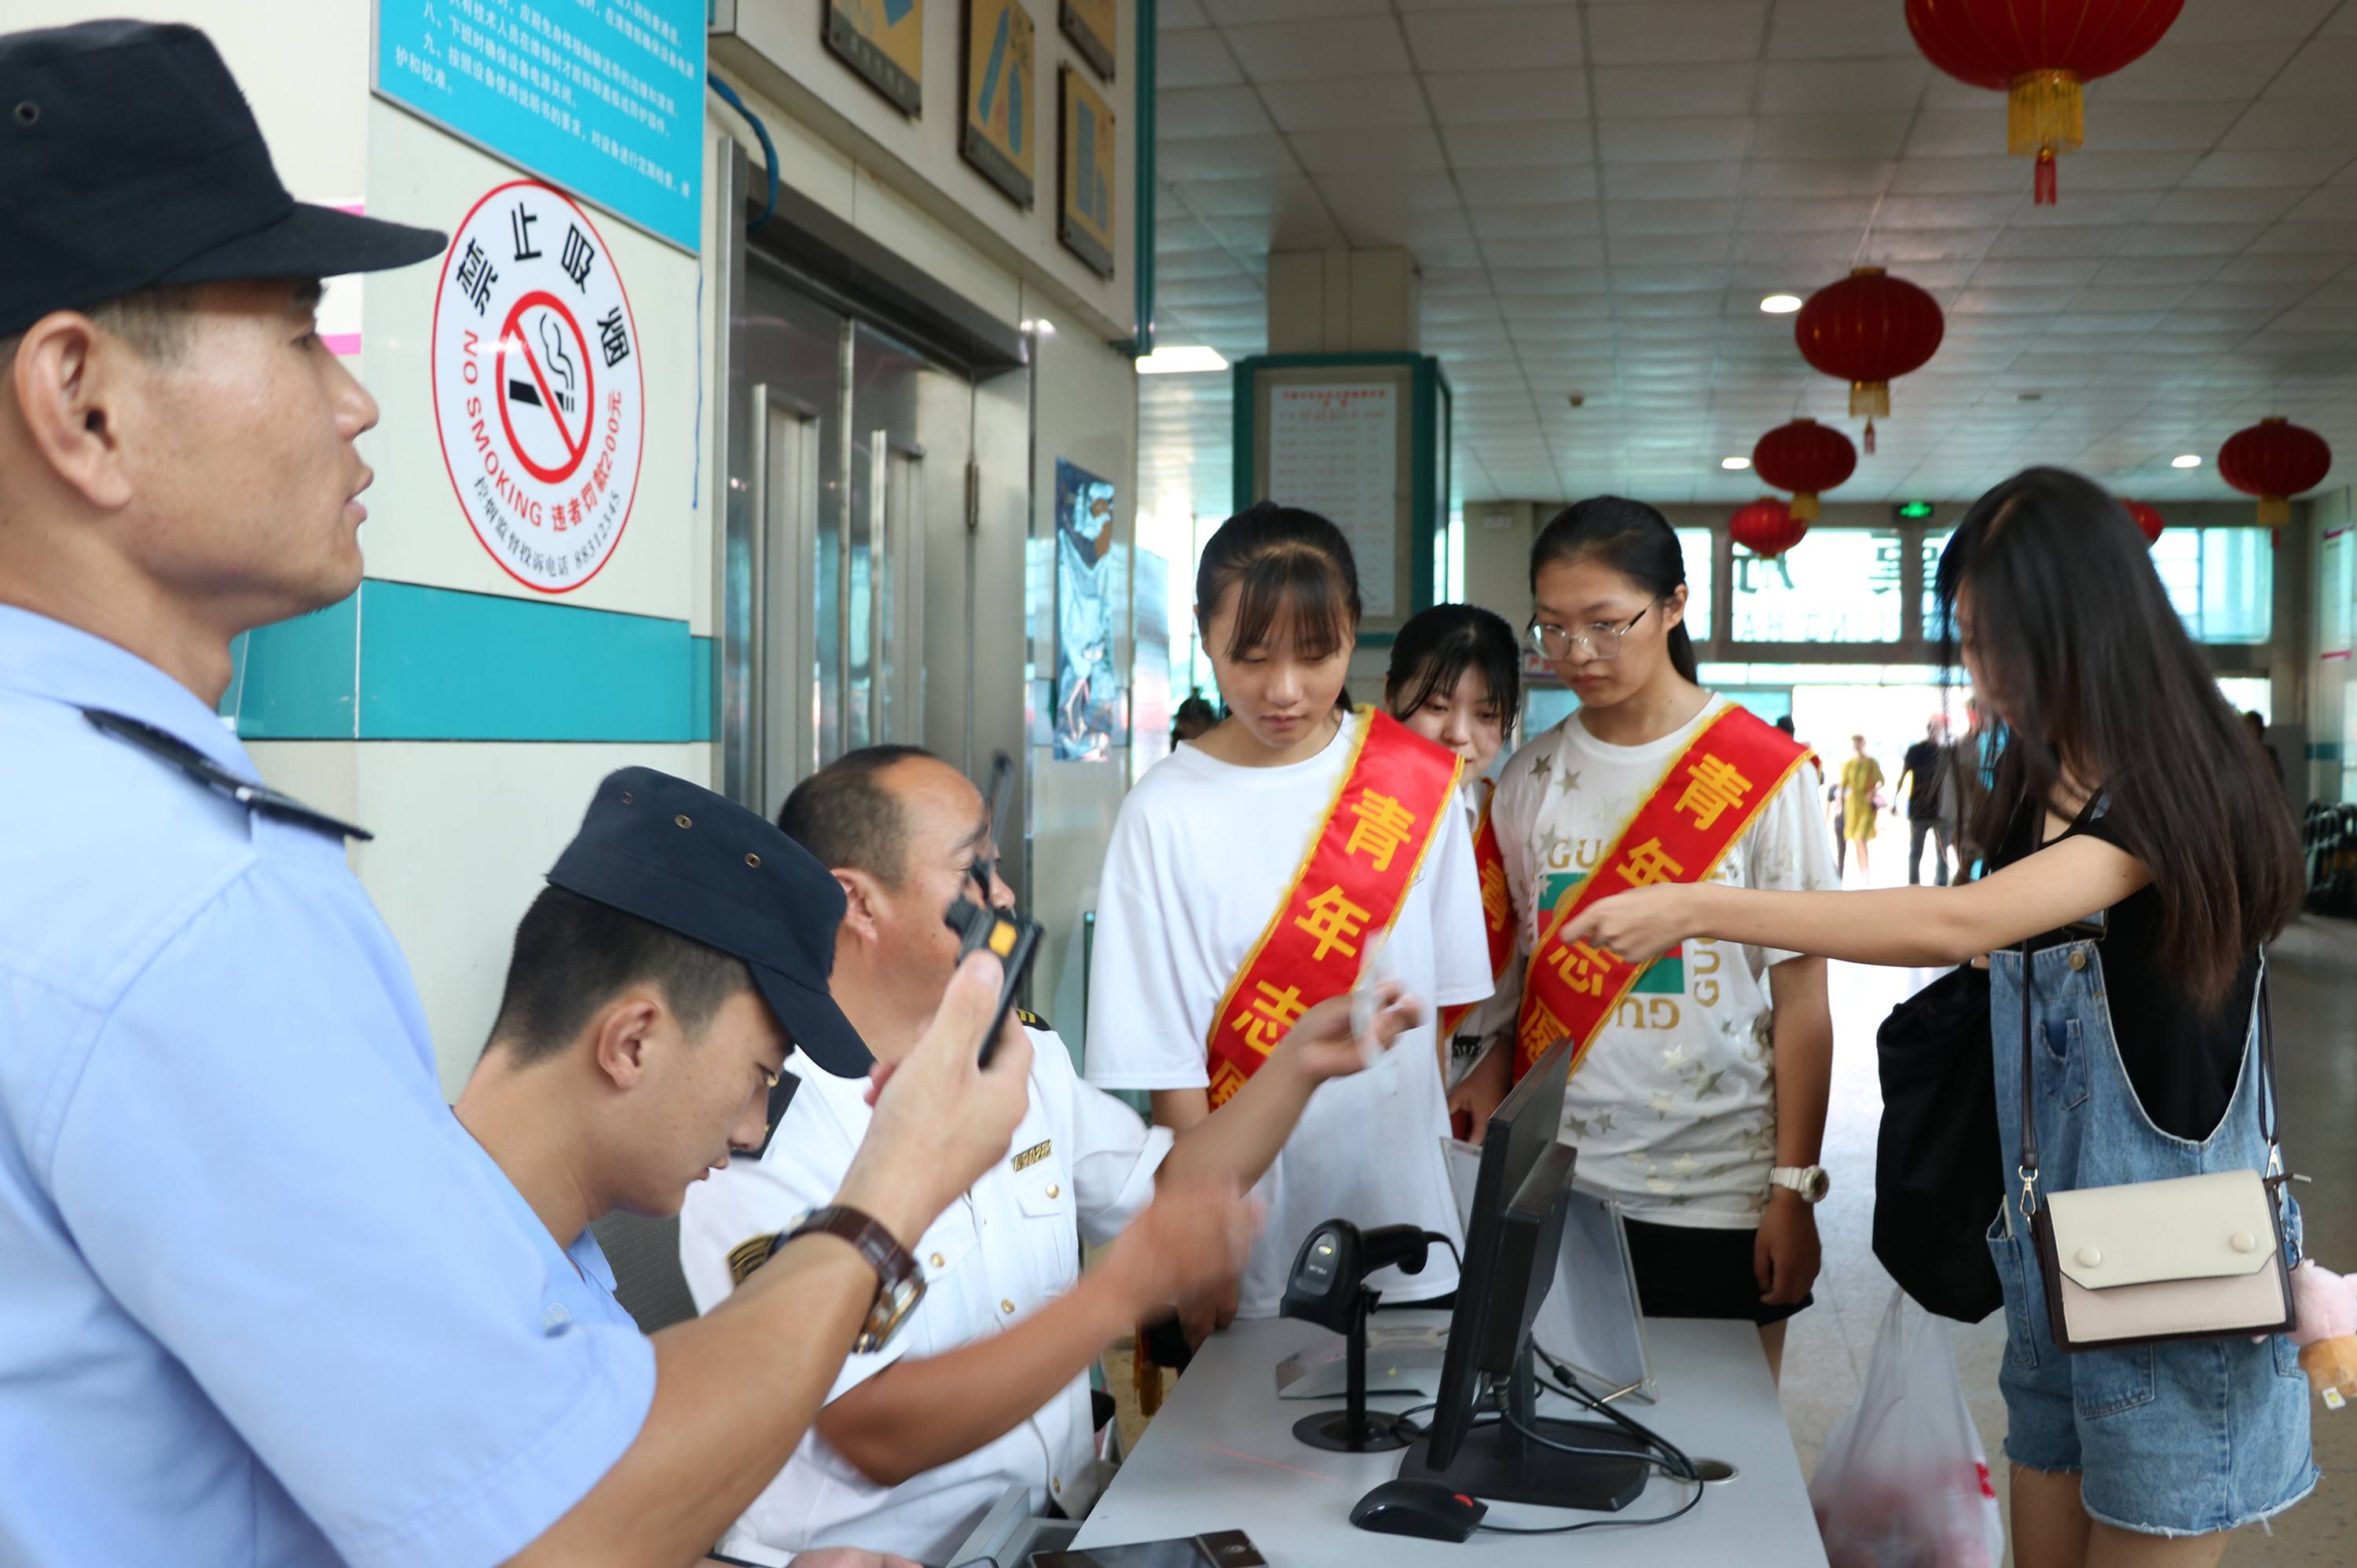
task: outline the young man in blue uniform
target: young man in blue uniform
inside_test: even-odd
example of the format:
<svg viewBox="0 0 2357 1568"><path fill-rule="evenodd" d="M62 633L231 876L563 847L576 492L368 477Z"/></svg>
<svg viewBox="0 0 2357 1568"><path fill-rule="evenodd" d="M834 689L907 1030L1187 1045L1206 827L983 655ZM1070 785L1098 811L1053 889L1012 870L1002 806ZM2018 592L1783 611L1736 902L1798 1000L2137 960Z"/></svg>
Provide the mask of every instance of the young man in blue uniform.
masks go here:
<svg viewBox="0 0 2357 1568"><path fill-rule="evenodd" d="M278 182L252 117L210 43L191 28L113 22L0 37L0 1561L14 1564L647 1564L692 1563L787 1460L856 1337L894 1302L895 1251L1004 1153L1028 1097L1019 1037L981 1072L974 1050L996 993L995 965L961 970L931 1031L879 1097L870 1135L833 1200L869 1222L794 1240L720 1311L649 1339L619 1322L547 1323L548 1265L438 1091L425 1019L401 953L345 864L346 828L270 792L215 713L238 632L339 601L358 586L365 466L354 446L377 407L315 334L317 277L408 264L436 253L442 236L295 203ZM763 950L739 949L778 1023L800 1039L841 1026Z"/></svg>

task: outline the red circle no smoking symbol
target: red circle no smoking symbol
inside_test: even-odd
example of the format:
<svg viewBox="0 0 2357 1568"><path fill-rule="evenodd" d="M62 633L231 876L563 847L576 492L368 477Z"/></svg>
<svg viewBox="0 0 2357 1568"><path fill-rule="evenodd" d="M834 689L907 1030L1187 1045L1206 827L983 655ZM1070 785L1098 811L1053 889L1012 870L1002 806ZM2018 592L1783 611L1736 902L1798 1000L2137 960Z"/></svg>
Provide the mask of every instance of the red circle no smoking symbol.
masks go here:
<svg viewBox="0 0 2357 1568"><path fill-rule="evenodd" d="M497 187L476 203L454 237L437 289L433 336L433 385L442 452L459 503L480 543L513 579L541 593L564 593L587 583L609 560L629 519L643 450L643 385L636 328L621 278L598 231L578 206L553 188L528 179Z"/></svg>

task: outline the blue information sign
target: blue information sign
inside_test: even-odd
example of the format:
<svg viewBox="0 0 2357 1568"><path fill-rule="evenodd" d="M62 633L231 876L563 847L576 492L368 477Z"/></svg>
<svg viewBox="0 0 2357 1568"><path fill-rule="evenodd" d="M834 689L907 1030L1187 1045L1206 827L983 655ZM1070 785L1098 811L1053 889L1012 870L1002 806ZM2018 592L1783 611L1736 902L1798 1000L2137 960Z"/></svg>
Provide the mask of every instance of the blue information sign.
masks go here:
<svg viewBox="0 0 2357 1568"><path fill-rule="evenodd" d="M699 245L706 0L376 0L376 88L380 92L521 167L565 188L665 240L693 251Z"/></svg>

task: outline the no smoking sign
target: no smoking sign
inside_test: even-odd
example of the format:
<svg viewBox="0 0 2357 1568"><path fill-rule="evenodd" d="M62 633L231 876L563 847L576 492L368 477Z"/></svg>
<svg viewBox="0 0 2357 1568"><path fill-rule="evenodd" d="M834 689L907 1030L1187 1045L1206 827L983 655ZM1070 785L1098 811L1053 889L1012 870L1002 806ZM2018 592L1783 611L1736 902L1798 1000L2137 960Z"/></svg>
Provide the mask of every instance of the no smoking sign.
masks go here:
<svg viewBox="0 0 2357 1568"><path fill-rule="evenodd" d="M596 575L610 557L629 520L642 456L644 396L636 329L620 276L597 231L579 207L550 186L523 179L492 188L470 209L450 245L436 294L433 334L433 384L441 448L460 505L479 542L509 575L533 590L555 595L576 588Z"/></svg>

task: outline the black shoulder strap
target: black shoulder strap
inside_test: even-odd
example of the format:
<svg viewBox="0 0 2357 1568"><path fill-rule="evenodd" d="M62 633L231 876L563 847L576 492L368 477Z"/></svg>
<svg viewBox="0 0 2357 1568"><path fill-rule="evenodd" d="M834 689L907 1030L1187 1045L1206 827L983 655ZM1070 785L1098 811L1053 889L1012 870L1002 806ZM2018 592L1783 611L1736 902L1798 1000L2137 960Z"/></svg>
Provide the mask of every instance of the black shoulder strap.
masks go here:
<svg viewBox="0 0 2357 1568"><path fill-rule="evenodd" d="M158 727L112 711L85 707L80 710L95 728L177 768L208 788L225 794L250 811L340 837L370 842L373 834L317 811L255 781L239 777L181 739Z"/></svg>

